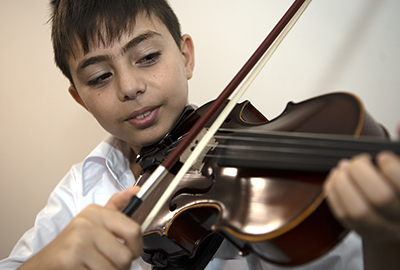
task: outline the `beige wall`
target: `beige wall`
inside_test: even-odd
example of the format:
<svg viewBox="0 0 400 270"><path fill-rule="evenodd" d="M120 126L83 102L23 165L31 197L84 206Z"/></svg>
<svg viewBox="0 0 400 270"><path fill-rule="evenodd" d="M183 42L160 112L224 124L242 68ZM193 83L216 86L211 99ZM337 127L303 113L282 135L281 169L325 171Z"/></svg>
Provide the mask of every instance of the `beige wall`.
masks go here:
<svg viewBox="0 0 400 270"><path fill-rule="evenodd" d="M50 192L74 162L80 162L106 134L85 110L74 103L67 93L68 83L53 65L48 19L47 0L0 0L0 122L1 126L0 185L1 214L0 233L0 257L5 257L22 233L33 225L35 215L44 205ZM244 98L250 100L269 118L276 117L290 100L298 101L327 92L338 91L350 91L360 96L370 113L394 135L396 124L400 119L399 93L400 79L397 73L400 67L400 19L400 2L396 0L341 0L331 1L315 0L287 38ZM262 40L292 1L286 0L256 0L248 1L216 0L171 0L185 31L191 34L195 40L197 60L195 76L191 81L191 101L201 104L216 97Z"/></svg>
<svg viewBox="0 0 400 270"><path fill-rule="evenodd" d="M0 245L0 258L6 257L21 234L33 225L35 215L44 206L51 191L72 165L82 160L106 134L84 109L75 104L67 92L68 82L54 66L50 38L50 29L47 23L48 17L47 1L17 0L0 0L0 55L0 104L1 142L0 169L1 178L0 198L1 202Z"/></svg>

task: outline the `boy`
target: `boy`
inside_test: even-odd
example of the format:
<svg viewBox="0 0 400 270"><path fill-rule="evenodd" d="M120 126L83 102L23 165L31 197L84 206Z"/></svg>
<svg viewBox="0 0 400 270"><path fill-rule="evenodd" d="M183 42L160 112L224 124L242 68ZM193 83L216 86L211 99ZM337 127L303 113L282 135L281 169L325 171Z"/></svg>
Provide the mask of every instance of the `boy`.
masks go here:
<svg viewBox="0 0 400 270"><path fill-rule="evenodd" d="M137 258L141 252L141 236L139 225L119 212L137 190L134 185L141 169L133 160L142 147L156 142L170 129L188 102L188 89L187 80L191 78L194 66L194 49L192 39L187 35L181 36L177 19L165 1L145 0L107 1L61 0L52 2L54 12L52 34L56 63L71 83L69 91L73 98L93 115L96 119L112 136L100 144L81 164L74 166L51 195L47 207L38 215L34 228L26 233L17 245L9 258L0 263L0 267L14 269L22 265L19 269L129 269L150 269L149 265ZM362 269L360 241L355 235L351 235L329 255L309 265L296 269ZM235 256L229 243L223 243L214 260L209 264L208 269L279 269L253 257L243 258ZM327 188L328 192L341 177L341 173L336 173L331 177Z"/></svg>

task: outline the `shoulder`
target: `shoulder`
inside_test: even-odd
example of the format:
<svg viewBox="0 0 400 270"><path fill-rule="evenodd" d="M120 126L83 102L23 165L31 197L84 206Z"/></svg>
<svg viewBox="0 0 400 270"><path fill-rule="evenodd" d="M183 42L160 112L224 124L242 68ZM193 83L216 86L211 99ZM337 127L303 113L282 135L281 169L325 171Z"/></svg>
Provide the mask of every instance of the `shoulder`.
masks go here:
<svg viewBox="0 0 400 270"><path fill-rule="evenodd" d="M120 185L111 183L116 181L107 168L107 159L109 155L121 147L119 145L124 143L113 137L108 137L97 146L83 161L72 166L70 169L50 194L46 206L37 214L34 226L23 235L14 248L9 258L0 262L0 268L4 269L8 267L12 269L18 268L21 263L40 250L59 234L70 221L84 208L88 205L94 203L102 205L106 203L109 198L113 194L122 190Z"/></svg>

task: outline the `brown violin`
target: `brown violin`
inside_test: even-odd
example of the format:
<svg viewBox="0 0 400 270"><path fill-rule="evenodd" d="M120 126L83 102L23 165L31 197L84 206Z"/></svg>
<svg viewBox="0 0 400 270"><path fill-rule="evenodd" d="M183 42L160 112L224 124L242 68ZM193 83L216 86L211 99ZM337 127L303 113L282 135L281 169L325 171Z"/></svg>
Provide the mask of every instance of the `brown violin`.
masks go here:
<svg viewBox="0 0 400 270"><path fill-rule="evenodd" d="M306 263L324 254L339 242L348 233L335 219L326 204L322 186L327 173L342 158L348 158L365 151L373 156L381 150L389 149L400 154L400 144L389 141L386 130L376 123L366 111L358 98L350 94L334 93L298 103L289 103L281 115L269 121L248 102L238 104L214 137L215 141L199 166L189 171L144 234L144 259L152 264L173 269L191 269L186 265L195 263L199 268L204 268L218 247L222 239L226 238L236 246L242 255L252 253L272 263L291 266ZM196 122L208 105L204 105L181 121L174 131L170 146L149 147L141 152L149 152L141 158L148 168L140 180L139 185L145 182L155 163L162 162L162 156L167 156L175 142L179 142L192 122ZM157 188L131 217L141 224L181 165L179 161Z"/></svg>
<svg viewBox="0 0 400 270"><path fill-rule="evenodd" d="M144 244L143 259L154 265L156 269L204 269L224 239L234 244L243 256L250 253L275 264L291 266L308 262L319 257L338 243L348 233L332 215L325 201L322 185L328 172L342 158L346 158L366 151L373 156L381 150L391 150L400 154L400 145L389 141L387 132L370 117L363 107L359 99L349 94L339 93L322 96L298 103L290 102L280 116L269 121L248 102L235 105L240 95L230 96L240 84L238 93L242 93L271 54L311 0L296 0L253 55L215 101L196 110L186 108L180 119L166 136L157 144L142 149L138 158L144 171L138 183L142 187L122 211L142 225ZM197 139L204 128L209 130L204 138L213 137L203 151L205 139ZM191 161L199 154L196 163Z"/></svg>

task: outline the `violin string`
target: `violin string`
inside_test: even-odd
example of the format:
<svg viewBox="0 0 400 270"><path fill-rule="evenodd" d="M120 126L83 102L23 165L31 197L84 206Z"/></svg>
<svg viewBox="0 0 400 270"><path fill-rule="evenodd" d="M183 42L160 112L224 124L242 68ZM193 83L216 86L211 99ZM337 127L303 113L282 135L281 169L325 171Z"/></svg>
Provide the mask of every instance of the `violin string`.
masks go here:
<svg viewBox="0 0 400 270"><path fill-rule="evenodd" d="M283 136L279 135L275 137L255 137L250 135L256 134L259 135L259 132L245 131L249 136L239 136L217 135L213 138L229 141L229 144L207 144L209 148L237 151L234 153L240 153L240 159L245 160L263 160L267 161L273 158L265 154L270 154L302 155L303 158L311 158L318 161L320 159L334 159L338 160L342 158L347 158L359 153L366 152L375 155L380 151L386 149L392 149L396 144L387 140L365 140L355 139L349 136L342 138L319 138L315 140L313 135L312 137L287 135ZM233 159L232 155L223 154L224 151L213 151L206 154L205 157L222 158L228 158ZM395 149L398 151L399 145L398 143ZM280 157L275 156L275 159L279 159ZM241 145L235 144L239 142ZM242 143L249 142L249 144Z"/></svg>
<svg viewBox="0 0 400 270"><path fill-rule="evenodd" d="M363 150L375 149L384 146L390 147L395 143L397 143L384 138L371 137L367 136L359 138L349 135L321 134L300 133L290 132L283 132L277 131L267 132L247 130L227 129L219 129L225 133L231 132L231 134L224 135L220 134L215 135L213 138L233 141L234 140L239 141L239 140L243 141L256 142L281 143L295 145L300 145L318 147L322 146L332 148L337 148L338 146L345 145L346 149ZM247 136L239 135L235 135L238 134L244 134ZM232 133L237 133L233 136Z"/></svg>
<svg viewBox="0 0 400 270"><path fill-rule="evenodd" d="M268 160L267 154L278 154L295 155L293 154L308 156L313 156L320 159L327 158L347 158L352 156L358 153L367 152L362 150L358 152L352 151L345 151L333 150L329 151L325 149L323 150L310 149L300 148L293 148L271 147L266 147L230 146L223 146L215 145L216 148L229 148L229 150L233 150L240 154L240 158L244 160L264 160ZM232 155L217 153L212 152L205 155L205 157L214 158L232 158ZM372 153L369 150L368 153ZM213 147L212 145L209 146Z"/></svg>
<svg viewBox="0 0 400 270"><path fill-rule="evenodd" d="M346 158L350 157L358 153L367 152L365 151L356 152L354 151L337 151L333 150L328 152L325 148L322 153L321 150L288 148L284 149L280 147L257 147L235 146L230 146L226 147L231 149L229 150L239 150L238 153L240 153L240 159L245 160L268 160L272 158L266 155L278 154L287 156L292 155L298 155L309 156L315 158L321 159L328 158L326 159L338 158L336 159ZM214 158L233 158L232 155L217 153L209 153L205 155L205 157ZM222 148L222 146L218 146L216 147ZM280 157L274 156L278 159ZM373 154L376 155L375 151Z"/></svg>
<svg viewBox="0 0 400 270"><path fill-rule="evenodd" d="M389 148L393 143L392 141L381 139L383 140L364 138L355 139L354 137L343 135L338 135L336 139L329 135L327 136L317 134L310 136L303 134L306 136L286 134L282 135L278 133L274 134L274 137L269 136L271 133L264 133L265 137L256 137L250 135L258 135L263 133L249 131L239 132L241 133L245 133L249 136L238 136L220 135L218 134L213 137L216 139L229 140L229 142L239 141L243 141L265 143L279 143L283 145L289 145L311 147L322 147L335 149L346 143L346 149L363 151L362 150L368 151L387 145ZM233 145L222 145L218 143L214 144L210 144L206 145L212 148L217 147L228 147ZM244 145L244 147L251 147L251 145ZM258 145L254 147L257 151ZM237 132L237 130L232 130L232 132Z"/></svg>

